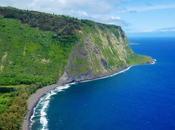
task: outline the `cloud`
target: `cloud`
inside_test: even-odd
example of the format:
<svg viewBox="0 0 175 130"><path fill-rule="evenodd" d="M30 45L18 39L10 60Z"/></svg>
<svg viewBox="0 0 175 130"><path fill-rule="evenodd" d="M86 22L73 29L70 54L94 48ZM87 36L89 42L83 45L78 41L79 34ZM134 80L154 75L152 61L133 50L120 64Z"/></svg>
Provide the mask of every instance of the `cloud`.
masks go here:
<svg viewBox="0 0 175 130"><path fill-rule="evenodd" d="M131 20L126 17L131 12L143 12L156 10L171 9L175 9L175 4L162 4L160 1L159 5L155 5L155 2L151 2L127 0L0 0L0 5L3 6L11 6L23 9L34 10L51 13L67 15L83 19L88 19L103 23L112 24L123 26L124 29L129 30L133 30L131 24L124 20L123 21L123 17L129 21ZM142 29L142 31L146 32L150 32L155 30L146 29ZM136 23L132 23L133 25Z"/></svg>
<svg viewBox="0 0 175 130"><path fill-rule="evenodd" d="M128 33L148 33L155 32L157 30L150 29L144 28L146 29L138 30L128 29Z"/></svg>
<svg viewBox="0 0 175 130"><path fill-rule="evenodd" d="M126 21L125 23L117 14L118 11L117 8L120 5L118 4L124 0L17 0L1 0L0 3L0 5L7 6L12 6L23 9L34 10L52 13L56 14L60 14L72 16L84 19L89 19L94 20L98 22L113 24L122 25L126 25Z"/></svg>
<svg viewBox="0 0 175 130"><path fill-rule="evenodd" d="M53 13L59 14L72 15L76 17L81 17L99 15L109 15L109 17L118 17L116 14L132 12L143 12L156 10L171 9L175 9L175 4L162 4L156 5L151 2L140 1L124 0L0 0L0 5L5 6L12 6L24 9L36 10ZM140 3L138 4L134 4L132 3Z"/></svg>
<svg viewBox="0 0 175 130"><path fill-rule="evenodd" d="M49 12L53 11L57 13L68 13L70 11L74 10L74 11L78 10L82 10L89 13L93 13L97 14L110 12L113 8L113 4L111 4L110 0L109 1L105 0L70 0L25 0L25 3L24 0L18 0L18 2L15 2L14 0L10 0L7 2L3 2L8 4L5 5L9 5L9 3L13 6L23 8L27 8L36 10L49 11ZM0 3L4 3L2 2L0 2ZM4 1L6 0L1 0ZM22 2L23 4L20 3ZM116 0L118 1L120 0ZM114 3L113 1L112 3Z"/></svg>
<svg viewBox="0 0 175 130"><path fill-rule="evenodd" d="M171 32L175 33L175 27L166 27L168 28L164 28L152 29L148 29L136 30L132 31L134 30L128 30L128 33L168 33L166 32L171 33Z"/></svg>
<svg viewBox="0 0 175 130"><path fill-rule="evenodd" d="M173 9L175 9L175 4L171 4L165 5L167 4L161 5L155 5L149 4L145 4L145 6L132 7L124 8L120 10L120 13L125 13L132 12L130 13L144 12L158 10Z"/></svg>
<svg viewBox="0 0 175 130"><path fill-rule="evenodd" d="M162 28L155 31L159 32L175 32L175 27L170 27L166 28Z"/></svg>

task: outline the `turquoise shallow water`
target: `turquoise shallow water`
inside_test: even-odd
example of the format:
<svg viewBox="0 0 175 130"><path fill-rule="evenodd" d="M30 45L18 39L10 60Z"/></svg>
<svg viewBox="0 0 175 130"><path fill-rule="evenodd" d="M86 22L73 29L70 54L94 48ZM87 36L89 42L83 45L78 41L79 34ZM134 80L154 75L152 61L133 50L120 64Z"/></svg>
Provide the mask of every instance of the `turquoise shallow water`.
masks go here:
<svg viewBox="0 0 175 130"><path fill-rule="evenodd" d="M51 93L56 95L51 96L46 100L41 101L37 106L32 130L44 129L55 130L175 130L175 38L130 38L132 47L136 52L149 55L158 60L155 65L147 65L137 66L132 68L126 72L113 77L101 80L84 83L73 85L69 88L57 93ZM44 105L46 109L42 109ZM42 126L45 125L45 128Z"/></svg>

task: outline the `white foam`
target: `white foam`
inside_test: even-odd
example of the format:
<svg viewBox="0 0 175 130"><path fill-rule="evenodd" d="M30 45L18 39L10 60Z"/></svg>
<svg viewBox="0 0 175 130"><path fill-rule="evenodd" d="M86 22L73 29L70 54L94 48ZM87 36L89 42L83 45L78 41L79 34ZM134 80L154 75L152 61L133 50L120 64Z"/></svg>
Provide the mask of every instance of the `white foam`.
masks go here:
<svg viewBox="0 0 175 130"><path fill-rule="evenodd" d="M39 117L36 114L36 110L40 105L42 106L40 110L39 109L40 113L39 112L40 116L39 114L40 120L40 122L42 126L42 130L48 130L48 126L47 113L47 109L48 109L51 97L51 96L55 95L60 92L61 92L66 89L67 89L72 85L77 83L69 83L71 84L67 84L63 86L60 86L56 88L53 90L52 90L43 97L40 100L34 109L33 115L32 115L30 119L31 123L31 127L34 122L33 118L34 119L35 117ZM81 81L81 83L93 81L107 78L112 77L119 74L123 73L129 70L132 66L129 66L129 67L123 70L118 72L111 75L98 78L91 80ZM152 64L155 64L157 60L155 59L154 59Z"/></svg>
<svg viewBox="0 0 175 130"><path fill-rule="evenodd" d="M156 64L157 60L155 59L154 58L151 64L154 64L152 65Z"/></svg>
<svg viewBox="0 0 175 130"><path fill-rule="evenodd" d="M56 88L53 90L52 90L40 99L40 100L34 109L33 115L32 115L30 119L31 123L31 127L34 122L34 118L39 116L37 115L36 114L36 109L41 106L42 106L40 110L38 111L40 111L39 115L40 119L39 119L42 126L42 130L48 130L48 126L47 113L47 109L48 109L51 97L51 96L55 95L60 92L61 92L66 89L70 87L72 85L77 83L72 83L62 86L60 86ZM121 73L123 73L130 69L132 66L129 67L121 71L111 75L98 78L91 80L81 81L84 82L88 82L102 79L112 77Z"/></svg>
<svg viewBox="0 0 175 130"><path fill-rule="evenodd" d="M93 81L99 80L107 78L112 77L125 72L129 70L132 66L129 66L129 67L123 70L118 72L111 75L100 77L95 79L82 81L80 82L83 83Z"/></svg>
<svg viewBox="0 0 175 130"><path fill-rule="evenodd" d="M45 99L48 101L45 101L42 108L40 112L41 117L40 118L40 122L42 125L42 130L47 130L48 129L47 126L48 122L47 119L46 115L47 117L46 111L49 105L49 100ZM46 96L46 98L47 98L47 97Z"/></svg>
<svg viewBox="0 0 175 130"><path fill-rule="evenodd" d="M61 92L66 89L70 87L70 86L68 83L67 85L61 86L58 87L53 90L52 90L40 99L40 100L34 109L33 115L32 115L30 119L31 123L31 127L32 126L34 122L34 119L36 116L39 117L35 114L37 114L36 111L37 108L41 106L42 106L40 110L38 111L40 111L39 115L40 119L39 119L42 126L42 129L40 130L48 130L48 126L47 113L47 109L48 109L51 97L51 96L55 95L59 92Z"/></svg>
<svg viewBox="0 0 175 130"><path fill-rule="evenodd" d="M36 108L38 108L43 99L44 98L41 98L35 107L34 107L32 116L30 118L30 122L31 122L30 126L32 126L34 122L34 120L32 120L36 117L39 117L35 115L37 115Z"/></svg>

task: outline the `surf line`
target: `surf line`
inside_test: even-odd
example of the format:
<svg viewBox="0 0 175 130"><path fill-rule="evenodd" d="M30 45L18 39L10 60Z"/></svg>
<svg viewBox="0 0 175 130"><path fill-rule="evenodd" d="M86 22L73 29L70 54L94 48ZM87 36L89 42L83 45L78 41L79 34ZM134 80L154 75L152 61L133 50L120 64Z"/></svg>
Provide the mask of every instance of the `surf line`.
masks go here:
<svg viewBox="0 0 175 130"><path fill-rule="evenodd" d="M130 69L133 66L131 66L118 72L107 76L100 77L95 79L82 81L80 82L76 82L68 84L62 85L64 86L59 86L52 90L42 97L40 99L36 106L33 109L33 113L30 119L30 128L31 128L35 121L34 118L39 117L39 120L42 127L41 130L48 130L48 125L47 114L47 110L49 106L50 100L53 95L55 95L60 92L64 91L64 90L69 88L70 87L72 86L70 85L81 83L89 82L103 79L115 76L116 75L123 73Z"/></svg>
<svg viewBox="0 0 175 130"><path fill-rule="evenodd" d="M40 98L39 102L37 104L34 108L33 113L30 119L30 129L31 127L32 126L34 122L34 118L36 117L40 117L40 124L42 125L42 129L40 130L48 130L48 126L47 113L46 113L49 106L50 101L51 97L51 96L55 95L60 92L64 91L64 90L69 88L70 86L71 88L71 85L79 83L83 83L88 82L99 80L112 77L125 72L129 70L129 69L134 66L130 66L120 71L110 75L104 76L90 80L80 81L82 82L77 82L66 84L62 86L59 86L49 92L44 96ZM36 116L37 112L36 114L36 110L39 106L40 107L41 104L41 108L38 110L40 111L39 116ZM155 64L157 60L155 58L151 64Z"/></svg>
<svg viewBox="0 0 175 130"><path fill-rule="evenodd" d="M30 125L30 130L35 121L34 122L34 118L39 117L40 125L41 123L42 127L41 130L48 130L48 125L47 114L47 110L49 106L50 100L53 95L55 95L60 92L64 91L64 90L69 88L73 83L69 84L66 84L62 86L59 86L52 90L42 97L40 99L36 106L34 107L32 117L31 115L30 122L31 122Z"/></svg>

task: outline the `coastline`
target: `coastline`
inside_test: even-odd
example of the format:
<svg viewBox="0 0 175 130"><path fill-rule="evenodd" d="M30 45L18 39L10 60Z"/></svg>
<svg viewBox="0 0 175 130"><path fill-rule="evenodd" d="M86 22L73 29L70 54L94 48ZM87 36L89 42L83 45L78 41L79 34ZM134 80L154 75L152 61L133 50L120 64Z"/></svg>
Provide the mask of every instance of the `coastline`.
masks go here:
<svg viewBox="0 0 175 130"><path fill-rule="evenodd" d="M38 89L36 92L31 95L27 101L27 113L25 117L24 118L22 126L22 130L30 130L30 119L33 113L35 107L39 101L41 97L43 97L45 94L54 89L57 87L58 87L62 84L54 84L52 85L51 85Z"/></svg>
<svg viewBox="0 0 175 130"><path fill-rule="evenodd" d="M52 90L56 89L58 87L62 87L60 86L75 84L73 83L68 83L64 81L60 80L55 84L49 85L45 87L43 87L39 89L33 94L31 95L27 101L27 113L23 121L22 126L22 130L30 130L31 117L33 114L35 108L38 103L42 97L48 93ZM133 66L129 66L115 72L111 72L104 74L100 76L95 77L97 78L83 80L78 82L74 82L77 83L82 83L89 82L97 80L99 80L115 76L119 74L123 73L127 71L131 68L135 66L137 65L135 65ZM152 63L149 64L155 64L156 60L154 59Z"/></svg>
<svg viewBox="0 0 175 130"><path fill-rule="evenodd" d="M31 117L33 114L35 108L38 103L42 97L48 93L52 90L57 89L55 88L59 87L69 84L74 84L72 83L66 83L62 81L58 81L57 84L47 85L49 86L43 87L39 89L34 93L31 95L27 101L27 113L23 121L22 126L22 130L30 130ZM102 79L112 77L119 74L124 72L130 69L133 66L129 66L129 67L123 69L112 73L113 72L99 76L93 79L81 80L83 81L75 82L77 83L81 83L93 81Z"/></svg>

